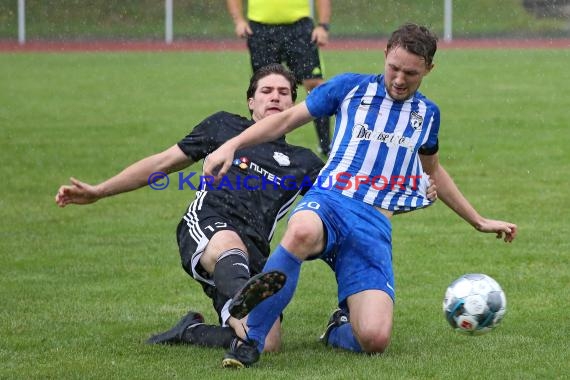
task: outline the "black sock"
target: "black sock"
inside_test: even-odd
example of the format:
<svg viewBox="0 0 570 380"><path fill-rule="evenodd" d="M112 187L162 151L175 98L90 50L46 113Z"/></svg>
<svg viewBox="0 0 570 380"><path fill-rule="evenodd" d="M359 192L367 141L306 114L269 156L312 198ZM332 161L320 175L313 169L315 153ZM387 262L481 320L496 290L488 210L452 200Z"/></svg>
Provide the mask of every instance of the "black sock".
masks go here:
<svg viewBox="0 0 570 380"><path fill-rule="evenodd" d="M229 350L231 344L235 337L234 330L230 327L225 327L214 325L199 324L186 329L182 337L183 342L195 345L210 347L221 347Z"/></svg>
<svg viewBox="0 0 570 380"><path fill-rule="evenodd" d="M245 252L240 249L235 248L226 251L220 256L214 268L213 280L217 290L220 294L228 298L232 298L235 294L249 279L250 275L247 256Z"/></svg>
<svg viewBox="0 0 570 380"><path fill-rule="evenodd" d="M319 142L319 146L324 155L330 152L331 137L330 136L330 126L329 117L322 117L314 120L314 122Z"/></svg>

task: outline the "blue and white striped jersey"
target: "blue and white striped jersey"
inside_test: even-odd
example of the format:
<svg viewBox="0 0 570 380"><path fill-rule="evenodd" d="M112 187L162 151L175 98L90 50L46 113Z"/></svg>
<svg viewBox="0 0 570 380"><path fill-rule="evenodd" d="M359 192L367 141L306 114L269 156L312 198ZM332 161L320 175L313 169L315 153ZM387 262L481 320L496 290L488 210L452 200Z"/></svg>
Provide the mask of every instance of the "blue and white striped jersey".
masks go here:
<svg viewBox="0 0 570 380"><path fill-rule="evenodd" d="M417 91L412 98L405 101L394 101L385 90L384 75L372 75L345 73L332 78L316 88L307 96L306 104L312 116L317 117L336 115L336 120L332 150L328 162L322 170L315 191L327 189L381 208L397 212L407 211L426 206L431 203L426 196L428 177L423 171L418 154L419 147L437 149L440 120L439 107Z"/></svg>

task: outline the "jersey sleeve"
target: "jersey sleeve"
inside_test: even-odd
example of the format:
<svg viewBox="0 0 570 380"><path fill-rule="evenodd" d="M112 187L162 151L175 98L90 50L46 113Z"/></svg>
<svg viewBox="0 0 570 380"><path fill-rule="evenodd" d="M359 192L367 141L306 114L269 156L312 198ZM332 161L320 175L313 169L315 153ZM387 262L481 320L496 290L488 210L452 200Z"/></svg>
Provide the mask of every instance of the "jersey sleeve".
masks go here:
<svg viewBox="0 0 570 380"><path fill-rule="evenodd" d="M426 143L421 146L418 153L425 155L432 155L438 152L439 148L438 141L438 136L440 124L440 110L436 105L432 103L429 107L433 108L432 114L431 123L429 134Z"/></svg>
<svg viewBox="0 0 570 380"><path fill-rule="evenodd" d="M206 157L210 153L216 149L220 144L218 136L222 121L222 116L220 112L205 119L195 126L191 132L181 140L177 144L184 153L194 162L196 162Z"/></svg>
<svg viewBox="0 0 570 380"><path fill-rule="evenodd" d="M311 115L316 118L334 115L341 103L349 92L361 81L362 76L361 74L345 73L333 77L315 88L309 94L306 99L306 105Z"/></svg>

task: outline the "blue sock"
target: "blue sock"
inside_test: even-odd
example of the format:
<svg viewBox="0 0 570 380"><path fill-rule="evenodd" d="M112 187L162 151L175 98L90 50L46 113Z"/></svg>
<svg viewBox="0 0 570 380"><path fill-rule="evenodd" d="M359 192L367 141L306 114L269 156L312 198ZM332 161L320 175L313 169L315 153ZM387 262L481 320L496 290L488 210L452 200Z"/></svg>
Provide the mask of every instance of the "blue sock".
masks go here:
<svg viewBox="0 0 570 380"><path fill-rule="evenodd" d="M276 249L270 256L264 267L263 271L279 270L287 276L286 282L283 288L276 294L268 298L262 302L249 313L247 324L249 329L248 334L249 338L257 341L259 352L263 351L266 336L275 322L293 297L298 282L302 261L288 251L280 245Z"/></svg>
<svg viewBox="0 0 570 380"><path fill-rule="evenodd" d="M329 335L327 344L333 347L339 348L355 352L362 352L362 348L356 339L353 333L351 323L346 323L332 329Z"/></svg>

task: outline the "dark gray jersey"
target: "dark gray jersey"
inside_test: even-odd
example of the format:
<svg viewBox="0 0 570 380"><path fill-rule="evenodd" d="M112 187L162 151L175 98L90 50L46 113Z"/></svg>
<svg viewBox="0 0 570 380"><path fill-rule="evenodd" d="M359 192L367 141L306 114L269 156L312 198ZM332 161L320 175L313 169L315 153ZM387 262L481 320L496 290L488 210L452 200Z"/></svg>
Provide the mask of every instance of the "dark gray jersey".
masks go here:
<svg viewBox="0 0 570 380"><path fill-rule="evenodd" d="M285 215L298 194L304 194L316 179L324 162L309 149L288 144L283 137L277 140L237 151L233 164L224 178L214 186L206 177L198 181L194 176L193 181L200 189L196 195L199 205L194 202L194 212L198 206L200 210L215 209L216 214L228 217L239 230L256 240L261 251L269 255L269 242L273 234L277 221ZM194 128L192 132L177 144L187 156L194 161L202 160L226 141L236 136L255 122L238 115L223 112L219 112L204 120Z"/></svg>

